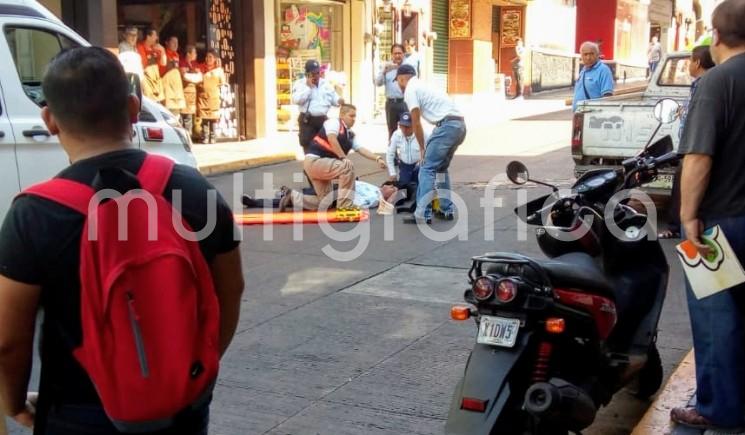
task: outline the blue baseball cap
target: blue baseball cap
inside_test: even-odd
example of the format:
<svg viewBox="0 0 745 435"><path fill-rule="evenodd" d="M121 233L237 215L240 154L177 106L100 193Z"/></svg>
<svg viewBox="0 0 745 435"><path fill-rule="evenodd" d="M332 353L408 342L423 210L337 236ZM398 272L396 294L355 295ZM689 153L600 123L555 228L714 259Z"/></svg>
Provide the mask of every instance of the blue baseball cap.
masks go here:
<svg viewBox="0 0 745 435"><path fill-rule="evenodd" d="M305 72L308 73L319 73L321 69L320 65L318 61L314 59L309 59L305 64Z"/></svg>
<svg viewBox="0 0 745 435"><path fill-rule="evenodd" d="M402 112L399 118L399 125L405 126L408 127L412 126L412 121L411 114L408 112Z"/></svg>
<svg viewBox="0 0 745 435"><path fill-rule="evenodd" d="M398 67L396 77L403 75L410 75L415 76L417 75L416 70L414 67L408 64L404 64Z"/></svg>

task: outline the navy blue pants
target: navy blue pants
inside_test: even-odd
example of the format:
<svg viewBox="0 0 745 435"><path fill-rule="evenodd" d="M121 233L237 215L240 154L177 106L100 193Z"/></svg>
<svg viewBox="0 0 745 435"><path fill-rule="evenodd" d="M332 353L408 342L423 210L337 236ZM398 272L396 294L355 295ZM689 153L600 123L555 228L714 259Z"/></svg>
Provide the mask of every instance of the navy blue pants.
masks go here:
<svg viewBox="0 0 745 435"><path fill-rule="evenodd" d="M406 164L400 161L399 166L398 186L406 186L413 182L418 182L419 170L418 164Z"/></svg>
<svg viewBox="0 0 745 435"><path fill-rule="evenodd" d="M692 328L695 352L697 391L697 411L717 426L725 428L745 427L745 285L740 285L705 298L697 300L686 279L688 304ZM741 264L745 263L745 215L740 217L705 220L705 227L720 226Z"/></svg>

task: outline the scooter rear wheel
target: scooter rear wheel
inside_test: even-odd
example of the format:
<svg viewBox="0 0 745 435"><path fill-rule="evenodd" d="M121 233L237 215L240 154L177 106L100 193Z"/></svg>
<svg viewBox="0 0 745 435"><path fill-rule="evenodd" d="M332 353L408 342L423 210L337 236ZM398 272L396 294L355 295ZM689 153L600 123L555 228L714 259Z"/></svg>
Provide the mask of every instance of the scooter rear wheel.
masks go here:
<svg viewBox="0 0 745 435"><path fill-rule="evenodd" d="M638 389L636 393L636 397L644 400L648 399L656 393L662 385L663 377L663 369L660 355L655 343L653 343L648 350L648 358L645 365L638 374Z"/></svg>

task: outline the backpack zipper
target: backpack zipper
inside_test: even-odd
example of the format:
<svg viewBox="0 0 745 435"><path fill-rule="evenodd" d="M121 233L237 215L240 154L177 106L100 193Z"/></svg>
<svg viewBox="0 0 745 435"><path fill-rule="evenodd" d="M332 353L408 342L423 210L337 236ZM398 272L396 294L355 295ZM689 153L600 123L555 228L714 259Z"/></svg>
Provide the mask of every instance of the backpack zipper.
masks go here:
<svg viewBox="0 0 745 435"><path fill-rule="evenodd" d="M136 312L134 304L134 296L131 291L126 293L126 295L128 302L128 307L130 322L132 329L142 375L145 379L149 377L149 369L146 354L145 355L144 341L139 321L139 317Z"/></svg>

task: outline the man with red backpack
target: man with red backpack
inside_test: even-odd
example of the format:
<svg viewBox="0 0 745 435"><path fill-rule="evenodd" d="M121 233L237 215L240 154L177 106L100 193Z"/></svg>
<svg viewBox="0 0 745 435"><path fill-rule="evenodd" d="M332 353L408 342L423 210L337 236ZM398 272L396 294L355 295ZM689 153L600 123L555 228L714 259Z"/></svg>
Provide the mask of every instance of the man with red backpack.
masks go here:
<svg viewBox="0 0 745 435"><path fill-rule="evenodd" d="M131 120L138 118L139 102L129 92L126 76L116 57L102 48L77 48L60 53L50 64L42 85L47 104L41 114L50 133L58 136L72 164L50 181L26 189L15 200L0 230L0 403L5 414L42 435L142 433L164 435L207 434L209 405L220 359L232 339L238 320L243 283L237 230L231 210L214 188L195 170L137 149L131 142ZM39 399L26 394L31 367L36 312L43 307Z"/></svg>

